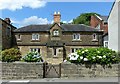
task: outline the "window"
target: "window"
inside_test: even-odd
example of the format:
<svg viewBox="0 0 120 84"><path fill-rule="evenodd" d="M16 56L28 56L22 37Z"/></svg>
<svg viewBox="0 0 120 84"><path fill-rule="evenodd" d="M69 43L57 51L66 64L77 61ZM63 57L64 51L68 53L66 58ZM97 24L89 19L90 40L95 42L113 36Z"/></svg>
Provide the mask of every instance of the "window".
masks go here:
<svg viewBox="0 0 120 84"><path fill-rule="evenodd" d="M59 30L54 30L53 33L54 36L58 36L59 34Z"/></svg>
<svg viewBox="0 0 120 84"><path fill-rule="evenodd" d="M71 53L73 53L77 51L78 50L83 49L81 48L72 48L71 51Z"/></svg>
<svg viewBox="0 0 120 84"><path fill-rule="evenodd" d="M80 40L80 34L73 34L73 40Z"/></svg>
<svg viewBox="0 0 120 84"><path fill-rule="evenodd" d="M7 27L6 30L6 35L10 37L11 35L10 27Z"/></svg>
<svg viewBox="0 0 120 84"><path fill-rule="evenodd" d="M21 35L19 33L17 36L17 40L21 40Z"/></svg>
<svg viewBox="0 0 120 84"><path fill-rule="evenodd" d="M32 40L39 40L39 34L32 34Z"/></svg>
<svg viewBox="0 0 120 84"><path fill-rule="evenodd" d="M93 36L93 40L97 40L97 36L94 32Z"/></svg>
<svg viewBox="0 0 120 84"><path fill-rule="evenodd" d="M40 48L30 48L31 53L32 52L36 52L40 53Z"/></svg>
<svg viewBox="0 0 120 84"><path fill-rule="evenodd" d="M108 41L104 41L104 47L107 47L108 49Z"/></svg>

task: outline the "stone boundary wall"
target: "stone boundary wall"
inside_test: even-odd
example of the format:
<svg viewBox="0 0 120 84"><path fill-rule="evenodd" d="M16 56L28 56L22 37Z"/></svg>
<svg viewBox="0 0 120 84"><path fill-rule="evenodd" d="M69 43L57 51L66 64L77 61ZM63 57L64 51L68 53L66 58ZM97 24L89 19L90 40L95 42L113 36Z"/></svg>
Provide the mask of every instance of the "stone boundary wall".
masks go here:
<svg viewBox="0 0 120 84"><path fill-rule="evenodd" d="M27 63L23 62L17 62L19 63L14 62L14 63L0 63L1 64L2 64L2 71L1 69L2 73L2 79L38 79L43 78L43 63L29 63L25 62Z"/></svg>
<svg viewBox="0 0 120 84"><path fill-rule="evenodd" d="M111 68L107 66L104 67L100 65L92 65L90 69L90 65L85 66L87 65L79 65L68 63L62 63L61 66L61 77L64 78L73 78L86 77L90 78L91 77L116 77L120 76L119 74L120 72L120 66L117 64L113 64Z"/></svg>
<svg viewBox="0 0 120 84"><path fill-rule="evenodd" d="M120 75L117 75L120 73L119 68L120 70L120 66L117 64L113 64L111 68L107 66L106 65L104 69L103 66L99 65L94 66L93 64L90 69L90 66L89 68L84 65L79 65L68 63L61 63L61 78L74 78L89 77L116 77L120 76ZM19 62L16 62L12 63L0 63L0 67L2 64L2 69L0 69L0 74L2 75L2 79L6 79L4 80L10 79L14 79L12 80L17 79L39 79L43 78L44 73L43 72L43 63L35 63Z"/></svg>

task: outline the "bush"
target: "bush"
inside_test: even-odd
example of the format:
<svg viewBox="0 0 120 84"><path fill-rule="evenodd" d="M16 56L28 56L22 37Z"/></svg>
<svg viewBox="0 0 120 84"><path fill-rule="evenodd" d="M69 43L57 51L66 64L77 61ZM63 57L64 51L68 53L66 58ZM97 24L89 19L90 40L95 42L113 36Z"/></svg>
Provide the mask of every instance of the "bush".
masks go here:
<svg viewBox="0 0 120 84"><path fill-rule="evenodd" d="M119 57L119 55L118 57L116 52L111 50L112 49L104 48L86 48L82 49L77 51L78 52L72 53L70 54L67 59L69 59L67 60L73 63L78 63L81 64L79 63L85 64L83 63L97 64L95 63L100 64L111 64L120 62Z"/></svg>
<svg viewBox="0 0 120 84"><path fill-rule="evenodd" d="M19 50L14 48L10 48L12 49L7 49L1 52L2 56L2 62L10 62L19 61L21 58L21 54Z"/></svg>
<svg viewBox="0 0 120 84"><path fill-rule="evenodd" d="M43 60L39 53L35 52L29 52L27 55L22 58L22 61L29 62L43 62Z"/></svg>

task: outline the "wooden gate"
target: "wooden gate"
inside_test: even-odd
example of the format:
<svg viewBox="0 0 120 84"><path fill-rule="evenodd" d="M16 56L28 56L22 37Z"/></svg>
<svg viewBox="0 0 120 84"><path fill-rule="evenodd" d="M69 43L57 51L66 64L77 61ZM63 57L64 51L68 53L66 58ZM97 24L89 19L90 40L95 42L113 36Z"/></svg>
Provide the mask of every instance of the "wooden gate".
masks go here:
<svg viewBox="0 0 120 84"><path fill-rule="evenodd" d="M52 64L44 63L43 70L43 78L60 78L61 76L61 64Z"/></svg>

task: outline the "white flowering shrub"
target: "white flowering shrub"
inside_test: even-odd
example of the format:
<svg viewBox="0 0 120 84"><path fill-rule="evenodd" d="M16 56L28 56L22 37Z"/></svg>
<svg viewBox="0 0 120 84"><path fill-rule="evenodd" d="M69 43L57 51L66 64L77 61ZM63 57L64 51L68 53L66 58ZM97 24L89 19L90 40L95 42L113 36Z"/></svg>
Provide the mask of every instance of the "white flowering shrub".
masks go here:
<svg viewBox="0 0 120 84"><path fill-rule="evenodd" d="M43 60L40 54L36 52L29 52L28 54L23 57L22 56L22 61L29 62L43 62Z"/></svg>
<svg viewBox="0 0 120 84"><path fill-rule="evenodd" d="M111 50L112 49L104 48L87 48L79 50L77 52L69 54L68 57L68 61L69 61L73 63L83 63L81 64L87 63L94 64L98 63L96 64L111 64L120 62L120 58L118 57L116 52Z"/></svg>

